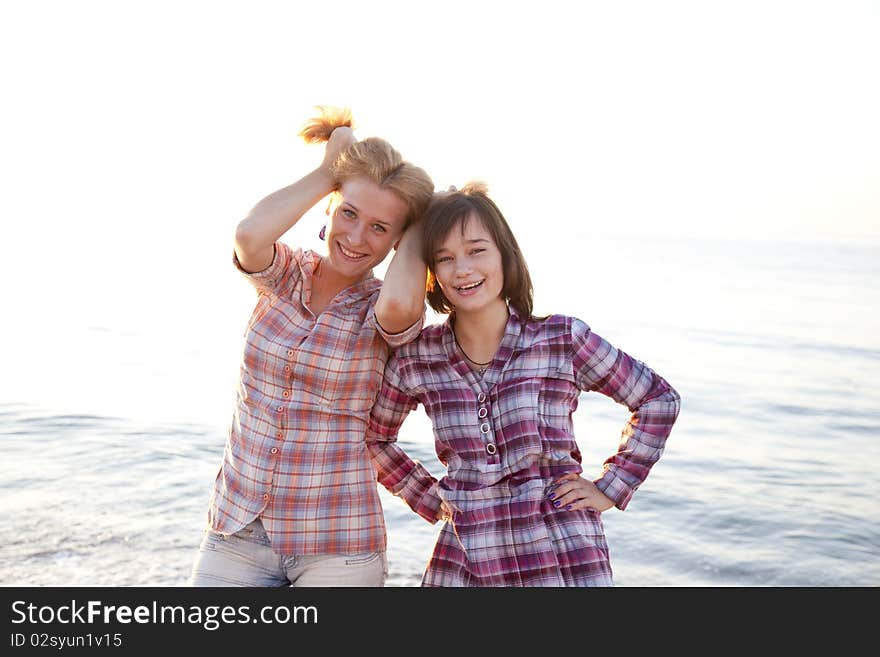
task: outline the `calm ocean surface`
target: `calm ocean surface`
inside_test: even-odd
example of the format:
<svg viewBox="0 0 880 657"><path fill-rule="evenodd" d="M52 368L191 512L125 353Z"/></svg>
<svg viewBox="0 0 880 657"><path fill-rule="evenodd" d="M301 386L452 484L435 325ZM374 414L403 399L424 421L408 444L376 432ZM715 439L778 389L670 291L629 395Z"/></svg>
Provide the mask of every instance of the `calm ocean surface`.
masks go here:
<svg viewBox="0 0 880 657"><path fill-rule="evenodd" d="M585 257L557 260L530 253L538 313L559 312L584 318L598 334L653 367L681 392L682 411L664 454L626 512L612 510L603 514L618 586L879 586L880 572L880 246L782 243L597 241L573 236ZM4 370L0 392L0 585L184 586L204 526L210 485L221 458L233 395L241 330L254 299L244 283L230 274L214 294L175 307L202 317L181 335L162 321L114 321L113 311L38 321L18 302L0 332ZM417 586L438 531L381 488L389 532L389 586ZM574 420L587 474L595 474L615 448L628 411L593 392L583 396ZM443 471L433 452L429 422L420 408L404 423L400 442L439 476ZM162 284L145 303L162 317Z"/></svg>

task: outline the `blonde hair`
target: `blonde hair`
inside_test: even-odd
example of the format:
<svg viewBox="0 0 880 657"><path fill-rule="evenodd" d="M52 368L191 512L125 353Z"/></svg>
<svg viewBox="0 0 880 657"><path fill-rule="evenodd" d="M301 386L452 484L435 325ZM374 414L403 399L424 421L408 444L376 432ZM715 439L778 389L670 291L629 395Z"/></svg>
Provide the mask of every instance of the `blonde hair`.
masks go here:
<svg viewBox="0 0 880 657"><path fill-rule="evenodd" d="M322 143L328 141L333 131L338 127L347 127L354 128L353 120L351 112L348 108L340 108L329 106L316 106L318 115L305 121L298 135L310 144Z"/></svg>
<svg viewBox="0 0 880 657"><path fill-rule="evenodd" d="M421 218L432 198L434 188L433 181L423 169L404 160L399 152L383 139L372 137L354 143L341 153L330 168L337 188L348 179L360 176L367 178L383 189L389 190L407 203L409 209L406 219L406 225ZM328 141L333 131L339 127L353 127L353 118L349 109L329 106L317 106L319 114L305 122L299 134L307 143L319 143Z"/></svg>

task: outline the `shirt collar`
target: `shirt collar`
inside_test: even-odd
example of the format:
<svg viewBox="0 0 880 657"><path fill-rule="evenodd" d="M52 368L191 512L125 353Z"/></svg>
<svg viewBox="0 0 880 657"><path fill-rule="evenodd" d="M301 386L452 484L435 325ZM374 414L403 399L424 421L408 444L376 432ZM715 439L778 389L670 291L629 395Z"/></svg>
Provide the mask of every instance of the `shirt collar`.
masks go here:
<svg viewBox="0 0 880 657"><path fill-rule="evenodd" d="M504 335L492 361L481 377L468 363L456 345L452 329L452 324L454 313L450 314L445 323L442 341L448 359L453 368L467 380L477 383L479 387L487 389L492 387L500 378L501 373L511 357L518 342L524 321L521 316L512 306L508 304L509 316L506 323Z"/></svg>

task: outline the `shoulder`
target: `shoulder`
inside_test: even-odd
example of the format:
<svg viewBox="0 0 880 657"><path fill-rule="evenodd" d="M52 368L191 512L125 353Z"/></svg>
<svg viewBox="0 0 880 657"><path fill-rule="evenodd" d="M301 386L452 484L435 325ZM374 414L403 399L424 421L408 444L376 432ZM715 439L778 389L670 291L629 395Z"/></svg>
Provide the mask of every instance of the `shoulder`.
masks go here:
<svg viewBox="0 0 880 657"><path fill-rule="evenodd" d="M304 257L304 252L302 248L298 247L293 247L277 240L274 245L274 260L273 264L277 262L287 267L292 265L301 263Z"/></svg>
<svg viewBox="0 0 880 657"><path fill-rule="evenodd" d="M443 370L450 365L443 343L443 337L447 329L446 323L430 325L424 328L414 340L393 349L384 371L384 378L387 383L416 398L425 390L426 372Z"/></svg>
<svg viewBox="0 0 880 657"><path fill-rule="evenodd" d="M299 247L293 247L279 241L274 244L275 252L272 268L278 266L280 275L285 276L291 276L295 279L299 279L305 262L311 252L305 251Z"/></svg>
<svg viewBox="0 0 880 657"><path fill-rule="evenodd" d="M294 285L299 278L300 269L299 262L303 256L301 249L293 249L284 243L276 241L273 246L273 257L269 266L262 270L254 272L249 271L243 268L234 249L232 255L233 264L256 288L262 294L284 294L292 281Z"/></svg>
<svg viewBox="0 0 880 657"><path fill-rule="evenodd" d="M544 317L522 319L521 344L524 349L548 343L556 343L570 341L575 323L581 321L572 317L559 314L555 314Z"/></svg>
<svg viewBox="0 0 880 657"><path fill-rule="evenodd" d="M394 356L401 358L427 360L445 359L445 354L443 346L444 335L448 332L448 323L444 322L428 325L423 328L416 339L395 349Z"/></svg>

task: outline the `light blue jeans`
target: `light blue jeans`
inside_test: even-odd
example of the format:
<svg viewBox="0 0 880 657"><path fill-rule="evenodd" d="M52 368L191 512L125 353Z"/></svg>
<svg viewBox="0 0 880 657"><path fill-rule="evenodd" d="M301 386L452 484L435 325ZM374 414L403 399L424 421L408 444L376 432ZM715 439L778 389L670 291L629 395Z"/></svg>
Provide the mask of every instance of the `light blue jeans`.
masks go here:
<svg viewBox="0 0 880 657"><path fill-rule="evenodd" d="M268 536L259 518L241 530L228 536L206 529L193 567L190 584L196 587L383 587L387 574L386 556L384 551L351 555L336 554L291 556L279 555L272 550Z"/></svg>

